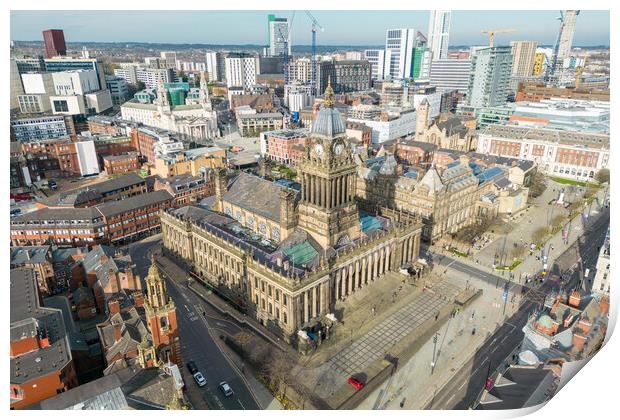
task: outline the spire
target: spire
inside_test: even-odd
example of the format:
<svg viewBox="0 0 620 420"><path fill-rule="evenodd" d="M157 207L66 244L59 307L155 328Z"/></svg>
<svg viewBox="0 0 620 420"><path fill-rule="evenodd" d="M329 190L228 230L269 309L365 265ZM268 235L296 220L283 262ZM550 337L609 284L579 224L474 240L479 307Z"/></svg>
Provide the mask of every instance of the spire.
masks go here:
<svg viewBox="0 0 620 420"><path fill-rule="evenodd" d="M325 90L324 95L325 99L324 100L324 107L329 108L333 108L334 106L334 94L333 90L331 86L331 77L329 77L328 80L328 84Z"/></svg>
<svg viewBox="0 0 620 420"><path fill-rule="evenodd" d="M168 303L168 299L165 282L161 276L158 268L153 257L152 256L151 262L146 279L147 293L146 299L148 303L152 308L156 309L164 306Z"/></svg>

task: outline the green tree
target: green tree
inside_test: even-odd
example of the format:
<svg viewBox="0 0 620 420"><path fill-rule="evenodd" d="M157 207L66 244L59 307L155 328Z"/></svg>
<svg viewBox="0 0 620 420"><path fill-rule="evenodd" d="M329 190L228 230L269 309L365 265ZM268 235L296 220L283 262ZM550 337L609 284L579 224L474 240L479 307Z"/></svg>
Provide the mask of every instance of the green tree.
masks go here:
<svg viewBox="0 0 620 420"><path fill-rule="evenodd" d="M602 184L603 183L609 183L610 181L610 173L609 169L602 169L597 172L596 176L595 176L597 181Z"/></svg>
<svg viewBox="0 0 620 420"><path fill-rule="evenodd" d="M537 172L534 176L531 183L529 193L532 198L536 198L543 194L547 187L547 180L545 176L541 172Z"/></svg>

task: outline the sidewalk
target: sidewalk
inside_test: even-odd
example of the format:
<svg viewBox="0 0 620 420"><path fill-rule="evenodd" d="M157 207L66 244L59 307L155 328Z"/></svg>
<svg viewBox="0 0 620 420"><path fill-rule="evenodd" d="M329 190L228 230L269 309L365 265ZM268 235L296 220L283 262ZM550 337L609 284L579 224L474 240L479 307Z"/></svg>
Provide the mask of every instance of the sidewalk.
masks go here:
<svg viewBox="0 0 620 420"><path fill-rule="evenodd" d="M483 289L483 295L474 301L465 309L439 326L437 343L435 344L432 336L424 341L417 352L407 363L400 367L394 375L357 407L361 409L400 409L400 403L404 400L403 409L423 409L432 398L434 392L450 381L455 373L478 349L487 337L492 334L503 322L505 316L509 316L518 308L518 303L508 303L504 316L501 300L502 290L480 280L474 280L472 286ZM431 373L432 358L435 352L435 370ZM476 328L476 334L472 336L471 331ZM451 278L455 273L448 273Z"/></svg>

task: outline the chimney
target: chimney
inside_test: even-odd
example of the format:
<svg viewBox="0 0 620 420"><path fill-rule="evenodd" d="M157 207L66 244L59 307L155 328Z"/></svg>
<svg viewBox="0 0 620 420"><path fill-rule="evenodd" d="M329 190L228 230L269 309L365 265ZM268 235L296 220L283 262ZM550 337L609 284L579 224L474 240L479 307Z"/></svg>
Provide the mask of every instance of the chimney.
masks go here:
<svg viewBox="0 0 620 420"><path fill-rule="evenodd" d="M578 327L582 330L584 334L588 334L592 325L592 323L588 318L584 316L579 320Z"/></svg>
<svg viewBox="0 0 620 420"><path fill-rule="evenodd" d="M114 333L114 341L115 343L119 341L121 339L122 333L122 326L123 324L119 321L120 322L115 322L113 323Z"/></svg>
<svg viewBox="0 0 620 420"><path fill-rule="evenodd" d="M609 312L609 298L605 296L605 297L602 298L600 304L599 304L601 312L605 315L607 315Z"/></svg>
<svg viewBox="0 0 620 420"><path fill-rule="evenodd" d="M119 301L114 299L115 300L110 300L108 303L108 307L109 315L112 316L115 314L120 313L120 305Z"/></svg>
<svg viewBox="0 0 620 420"><path fill-rule="evenodd" d="M575 308L579 308L580 302L580 293L576 290L574 290L571 294L568 301L569 306L571 306Z"/></svg>
<svg viewBox="0 0 620 420"><path fill-rule="evenodd" d="M134 305L137 307L143 307L144 305L144 296L142 292L143 291L138 290L136 291L134 291L133 295Z"/></svg>
<svg viewBox="0 0 620 420"><path fill-rule="evenodd" d="M281 267L283 262L281 255L280 257L279 255L276 259L276 263L278 267Z"/></svg>
<svg viewBox="0 0 620 420"><path fill-rule="evenodd" d="M575 348L577 352L581 352L585 344L586 340L586 336L579 333L574 333L572 343Z"/></svg>

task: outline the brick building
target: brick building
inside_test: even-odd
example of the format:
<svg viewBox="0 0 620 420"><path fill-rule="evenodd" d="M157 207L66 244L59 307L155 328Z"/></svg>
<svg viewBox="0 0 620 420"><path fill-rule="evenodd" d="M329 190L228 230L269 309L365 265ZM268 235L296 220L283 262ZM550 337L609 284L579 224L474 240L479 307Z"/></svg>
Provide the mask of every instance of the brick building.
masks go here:
<svg viewBox="0 0 620 420"><path fill-rule="evenodd" d="M121 244L134 241L159 231L160 227L159 210L171 207L172 203L172 196L166 191L156 191L130 197L119 201L110 201L87 208L43 208L11 219L11 242L15 246L53 244L64 247L70 247L101 244Z"/></svg>
<svg viewBox="0 0 620 420"><path fill-rule="evenodd" d="M364 145L368 146L372 141L372 128L362 123L354 122L350 121L346 123L346 135L350 138L354 138Z"/></svg>
<svg viewBox="0 0 620 420"><path fill-rule="evenodd" d="M162 178L185 174L190 174L196 176L202 175L206 169L222 168L226 166L226 150L216 146L211 147L204 147L187 150L173 154L157 156L155 160L155 165L151 173Z"/></svg>
<svg viewBox="0 0 620 420"><path fill-rule="evenodd" d="M78 382L63 318L60 310L44 307L40 296L35 277L30 269L18 268L10 271L10 405L11 409L21 409L77 386Z"/></svg>
<svg viewBox="0 0 620 420"><path fill-rule="evenodd" d="M170 132L152 127L141 127L132 129L131 136L133 148L141 155L144 161L151 165L155 165L155 160L157 155L178 152L184 149L183 143L172 137Z"/></svg>
<svg viewBox="0 0 620 420"><path fill-rule="evenodd" d="M135 152L130 152L125 154L119 155L109 155L103 157L103 167L107 174L110 175L123 174L128 172L132 172L136 171L140 169L140 164L138 154Z"/></svg>
<svg viewBox="0 0 620 420"><path fill-rule="evenodd" d="M211 196L215 194L215 179L213 171L209 171L208 173L202 176L195 176L190 174L186 174L163 178L155 177L154 190L167 190L173 197L173 207L179 207L197 203L204 198Z"/></svg>
<svg viewBox="0 0 620 420"><path fill-rule="evenodd" d="M547 175L563 177L583 181L594 181L597 171L609 167L610 147L610 139L608 134L585 133L561 130L541 129L513 126L490 125L480 133L477 150L478 153L531 160L537 163L540 170Z"/></svg>
<svg viewBox="0 0 620 420"><path fill-rule="evenodd" d="M308 141L309 129L298 129L294 130L286 129L284 130L278 130L261 133L261 154L265 157L271 160L295 167L299 164L303 156L299 149L294 146L300 146L304 151Z"/></svg>
<svg viewBox="0 0 620 420"><path fill-rule="evenodd" d="M536 82L520 82L515 100L517 102L525 101L534 102L538 102L544 99L558 98L577 99L603 101L610 101L610 93L609 89L584 88L571 88L573 87L563 88L547 87L544 83Z"/></svg>
<svg viewBox="0 0 620 420"><path fill-rule="evenodd" d="M395 145L395 155L400 164L401 163L412 166L422 166L432 162L434 153L438 148L435 144L410 140L401 140L399 139Z"/></svg>

